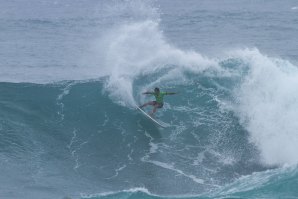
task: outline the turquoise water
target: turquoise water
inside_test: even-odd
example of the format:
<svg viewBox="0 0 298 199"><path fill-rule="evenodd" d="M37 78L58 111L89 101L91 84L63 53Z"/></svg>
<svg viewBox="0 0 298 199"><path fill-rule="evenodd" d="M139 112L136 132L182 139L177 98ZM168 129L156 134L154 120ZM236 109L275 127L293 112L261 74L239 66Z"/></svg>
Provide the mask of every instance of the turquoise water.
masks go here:
<svg viewBox="0 0 298 199"><path fill-rule="evenodd" d="M297 6L295 1L199 1L93 1L31 1L18 1L0 2L0 36L0 68L0 198L189 198L298 198L297 140L298 92L297 46L298 18ZM140 93L153 90L157 86L163 91L178 92L177 95L166 96L163 109L158 110L156 117L171 126L166 128L158 127L136 110L135 106L153 99ZM149 112L151 107L144 109Z"/></svg>

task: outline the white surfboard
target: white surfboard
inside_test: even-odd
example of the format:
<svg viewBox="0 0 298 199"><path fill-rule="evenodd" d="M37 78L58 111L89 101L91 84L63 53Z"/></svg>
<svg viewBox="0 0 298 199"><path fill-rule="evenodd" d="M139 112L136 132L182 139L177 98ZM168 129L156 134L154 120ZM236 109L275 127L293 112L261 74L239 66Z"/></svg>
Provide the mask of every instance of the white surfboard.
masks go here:
<svg viewBox="0 0 298 199"><path fill-rule="evenodd" d="M142 112L142 113L156 124L160 126L161 127L165 128L169 126L169 125L160 121L155 120L153 117L152 117L139 107L137 105L136 108Z"/></svg>

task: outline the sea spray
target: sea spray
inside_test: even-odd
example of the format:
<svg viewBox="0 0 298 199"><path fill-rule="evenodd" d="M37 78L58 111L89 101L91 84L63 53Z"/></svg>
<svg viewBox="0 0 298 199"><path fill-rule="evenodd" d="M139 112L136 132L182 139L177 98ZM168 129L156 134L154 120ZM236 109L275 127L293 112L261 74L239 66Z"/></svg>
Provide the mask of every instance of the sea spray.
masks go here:
<svg viewBox="0 0 298 199"><path fill-rule="evenodd" d="M251 140L260 150L261 157L261 161L266 164L272 165L289 164L294 164L298 163L297 149L298 136L297 134L298 124L295 119L298 117L298 89L296 85L298 84L298 71L297 67L285 60L270 57L263 55L257 50L245 50L237 52L238 57L249 66L248 73L235 91L235 95L238 103L235 110L238 114L242 124L249 131Z"/></svg>
<svg viewBox="0 0 298 199"><path fill-rule="evenodd" d="M99 40L96 51L100 52L100 58L101 75L109 77L106 83L106 88L112 96L112 99L117 99L125 104L134 104L133 93L132 87L135 79L142 75L150 75L166 69L159 79L155 79L156 83L148 85L143 88L149 88L155 86L163 80L180 79L185 71L199 73L209 69L210 68L217 68L217 62L207 58L196 52L190 51L183 51L178 49L166 42L162 32L159 29L159 23L150 20L145 22L125 24L119 27L114 28Z"/></svg>

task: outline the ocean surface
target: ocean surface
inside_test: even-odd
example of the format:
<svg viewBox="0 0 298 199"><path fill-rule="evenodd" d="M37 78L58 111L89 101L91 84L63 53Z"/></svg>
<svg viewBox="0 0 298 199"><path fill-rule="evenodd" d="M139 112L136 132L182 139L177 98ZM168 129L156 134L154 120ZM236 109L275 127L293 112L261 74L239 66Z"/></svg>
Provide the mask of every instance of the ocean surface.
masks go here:
<svg viewBox="0 0 298 199"><path fill-rule="evenodd" d="M244 198L291 199L298 197L298 0L288 0L131 0L0 0L0 199L183 199ZM178 94L165 97L164 107L157 112L155 117L171 126L166 128L160 128L136 110L135 106L153 100L152 96L141 95L146 91L152 91L155 87ZM145 107L146 112L151 112L151 107Z"/></svg>

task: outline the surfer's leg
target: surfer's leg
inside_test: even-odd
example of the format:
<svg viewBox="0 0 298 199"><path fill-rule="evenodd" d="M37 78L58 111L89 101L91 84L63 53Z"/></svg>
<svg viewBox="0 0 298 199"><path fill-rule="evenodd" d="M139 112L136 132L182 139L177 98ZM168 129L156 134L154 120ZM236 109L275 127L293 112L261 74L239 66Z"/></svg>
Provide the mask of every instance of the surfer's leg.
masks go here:
<svg viewBox="0 0 298 199"><path fill-rule="evenodd" d="M151 113L150 112L150 116L152 116L153 117L155 113L156 112L159 105L157 104L155 104L153 109Z"/></svg>
<svg viewBox="0 0 298 199"><path fill-rule="evenodd" d="M148 105L154 105L154 103L155 102L152 101L148 102L138 107L141 108L142 108Z"/></svg>

